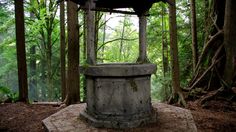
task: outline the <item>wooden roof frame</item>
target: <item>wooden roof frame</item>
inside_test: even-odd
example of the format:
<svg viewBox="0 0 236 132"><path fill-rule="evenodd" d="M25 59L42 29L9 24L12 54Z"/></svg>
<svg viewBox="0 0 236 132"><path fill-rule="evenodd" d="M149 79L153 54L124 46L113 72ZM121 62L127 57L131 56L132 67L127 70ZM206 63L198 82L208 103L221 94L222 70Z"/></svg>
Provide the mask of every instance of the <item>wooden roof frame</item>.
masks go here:
<svg viewBox="0 0 236 132"><path fill-rule="evenodd" d="M160 1L164 2L168 2L169 4L169 0L134 0L92 0L92 1L94 4L95 5L93 9L90 9L96 11L110 12L126 14L136 15L140 16L147 13L154 3L160 2ZM85 8L86 4L87 1L90 1L88 0L70 0L78 4L84 8ZM120 8L131 8L135 11L133 12L131 12L116 10Z"/></svg>

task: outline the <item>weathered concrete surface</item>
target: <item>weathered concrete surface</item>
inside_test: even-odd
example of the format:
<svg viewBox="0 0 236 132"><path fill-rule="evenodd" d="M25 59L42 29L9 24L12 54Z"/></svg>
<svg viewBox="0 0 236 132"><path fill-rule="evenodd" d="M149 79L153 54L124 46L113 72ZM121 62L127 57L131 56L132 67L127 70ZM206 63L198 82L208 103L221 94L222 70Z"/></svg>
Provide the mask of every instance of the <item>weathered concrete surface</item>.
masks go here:
<svg viewBox="0 0 236 132"><path fill-rule="evenodd" d="M90 76L108 77L121 77L136 76L149 75L153 74L156 70L156 65L154 64L145 64L121 63L112 63L110 64L101 64L93 66L84 67L80 67L80 71L85 74L85 75Z"/></svg>
<svg viewBox="0 0 236 132"><path fill-rule="evenodd" d="M81 120L79 116L81 112L85 109L86 104L81 104L71 105L43 120L43 123L47 131L52 132L109 132L125 131L130 132L157 132L155 131L162 132L197 132L197 129L195 124L191 113L190 110L185 109L161 103L153 103L153 106L157 114L157 122L149 125L136 128L128 129L114 129L96 128L90 125L83 120Z"/></svg>
<svg viewBox="0 0 236 132"><path fill-rule="evenodd" d="M81 113L81 117L89 121L88 122L96 127L117 128L130 128L139 126L141 124L147 124L154 121L151 117L153 116L150 94L151 84L150 75L156 71L156 65L152 64L102 64L104 65L89 66L85 72L87 93L87 107L85 111Z"/></svg>

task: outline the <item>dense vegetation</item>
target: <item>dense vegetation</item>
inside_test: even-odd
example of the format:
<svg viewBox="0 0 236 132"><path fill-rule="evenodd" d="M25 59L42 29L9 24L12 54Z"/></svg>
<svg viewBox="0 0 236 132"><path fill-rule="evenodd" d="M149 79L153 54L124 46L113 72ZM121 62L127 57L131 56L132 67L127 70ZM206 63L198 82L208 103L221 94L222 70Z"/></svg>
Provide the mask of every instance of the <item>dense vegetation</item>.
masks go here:
<svg viewBox="0 0 236 132"><path fill-rule="evenodd" d="M25 10L26 38L26 44L29 90L29 97L31 101L56 101L61 100L61 96L60 47L60 28L59 3L55 0L50 1L42 0L38 1L34 0L26 0L24 6ZM97 59L98 63L124 62L135 62L138 56L138 35L137 22L138 18L135 16L115 14L105 13L96 13L96 31L98 34L95 39L97 46ZM158 70L152 77L152 99L157 100L166 101L170 98L172 89L171 80L170 50L169 23L169 19L168 4L162 2L153 5L149 13L147 30L148 52L148 57L151 62L157 64ZM17 93L18 88L17 79L16 47L14 20L14 5L13 1L7 0L0 0L0 87L1 85L0 97L3 98L4 89L10 89L10 93ZM191 12L189 0L176 0L177 14L177 37L179 54L180 76L181 88L187 89L189 83L193 81L193 77L195 73L192 54L191 21ZM202 52L204 44L208 41L207 36L213 32L210 30L212 21L208 19L210 12L215 12L212 8L214 4L214 0L205 1L201 0L196 3L197 36L198 46L198 54ZM84 12L80 10L78 11L80 34L79 32L80 44L80 65L86 65L85 61L84 30ZM84 77L81 77L81 94L82 100L84 96L83 81ZM205 67L211 60L206 58L203 63ZM195 93L195 90L186 93ZM16 94L7 94L10 96ZM202 72L205 70L199 70Z"/></svg>

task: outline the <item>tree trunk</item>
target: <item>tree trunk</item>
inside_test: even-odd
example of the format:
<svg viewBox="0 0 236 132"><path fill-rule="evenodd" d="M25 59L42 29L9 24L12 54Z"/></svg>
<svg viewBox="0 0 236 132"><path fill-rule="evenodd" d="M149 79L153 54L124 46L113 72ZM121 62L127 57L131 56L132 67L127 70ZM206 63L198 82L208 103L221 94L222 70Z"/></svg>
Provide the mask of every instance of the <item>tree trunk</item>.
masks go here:
<svg viewBox="0 0 236 132"><path fill-rule="evenodd" d="M45 73L46 69L45 67L46 63L46 62L44 58L41 58L40 63L41 61L40 66L40 72L41 74L40 79L40 83L38 83L42 85L39 85L39 89L40 87L39 91L41 91L41 99L42 101L46 100L47 96L47 92L46 79L45 81L46 75L46 71Z"/></svg>
<svg viewBox="0 0 236 132"><path fill-rule="evenodd" d="M168 77L167 76L169 72L169 66L168 51L168 46L166 34L166 23L164 19L165 15L165 8L163 4L162 5L162 54L163 74L164 77ZM165 101L169 99L168 98L169 93L166 91L169 91L169 85L167 82L163 84L163 88L164 92L163 98Z"/></svg>
<svg viewBox="0 0 236 132"><path fill-rule="evenodd" d="M124 15L123 26L122 25L121 38L120 45L119 58L120 62L121 61L123 57L122 58L123 51L123 47L124 37L125 27L126 23L126 19L127 15Z"/></svg>
<svg viewBox="0 0 236 132"><path fill-rule="evenodd" d="M62 100L63 102L66 96L66 79L65 58L65 50L66 46L65 41L65 5L64 0L60 3L60 51L61 67L61 92Z"/></svg>
<svg viewBox="0 0 236 132"><path fill-rule="evenodd" d="M19 88L19 101L28 102L28 91L27 74L26 56L25 45L25 34L24 17L24 11L23 0L15 0L15 14L16 32L16 39L17 57L18 74Z"/></svg>
<svg viewBox="0 0 236 132"><path fill-rule="evenodd" d="M177 31L176 14L176 5L175 0L171 0L171 2L174 4L169 6L169 12L170 30L170 46L171 58L172 76L172 99L176 99L174 98L178 97L178 102L181 102L185 107L186 105L186 103L183 96L182 91L180 87L179 70L178 54L177 37Z"/></svg>
<svg viewBox="0 0 236 132"><path fill-rule="evenodd" d="M79 67L78 69L79 63L79 36L78 17L77 8L78 10L77 4L73 2L70 0L68 0L67 7L68 26L68 68L67 87L68 91L66 99L66 104L68 105L80 102L80 82Z"/></svg>
<svg viewBox="0 0 236 132"><path fill-rule="evenodd" d="M83 57L84 61L86 61L86 57L87 53L86 54L87 48L86 50L87 44L87 40L86 42L87 38L87 32L86 19L86 12L84 12L83 17L83 33L84 31L83 36Z"/></svg>
<svg viewBox="0 0 236 132"><path fill-rule="evenodd" d="M223 46L224 37L224 35L226 35L226 41L229 36L225 34L224 34L223 30L225 14L225 2L227 1L217 0L212 0L208 5L208 1L205 1L205 6L207 7L209 5L208 10L204 13L209 16L205 16L205 25L206 25L205 29L206 43L205 43L198 61L194 76L189 84L189 90L195 91L193 92L197 94L200 93L196 91L195 88L201 88L201 91L222 91L220 90L224 87L221 86L230 86L232 81L232 75L230 76L229 74L233 74L233 56L226 54L232 54L229 52L234 47L230 47L226 46L226 45L230 44L225 41ZM227 27L225 24L224 30L231 29L236 28L234 27ZM214 100L218 98L215 98L216 94L212 95L209 95L211 93L207 93L210 98L214 96ZM206 101L200 101L202 102L209 101L208 99L203 99ZM225 60L228 56L230 60ZM194 94L193 98L197 97ZM225 51L223 48L224 45L225 47ZM227 64L225 66L225 63L229 63ZM225 74L224 71L224 70L221 69L225 69ZM227 47L228 49L229 51L227 51ZM201 94L202 96L202 92L200 92ZM220 92L216 92L214 93L218 93Z"/></svg>
<svg viewBox="0 0 236 132"><path fill-rule="evenodd" d="M106 20L107 22L106 18L106 14L104 14L104 21L103 34L103 38L102 45L104 45L106 40ZM104 52L105 50L105 46L102 47L101 61L103 64Z"/></svg>
<svg viewBox="0 0 236 132"><path fill-rule="evenodd" d="M165 9L163 5L162 6L162 51L163 67L163 74L165 78L168 71L169 64L168 55L168 48L166 35L165 31L166 33L165 29L166 31L166 24L164 20L165 13Z"/></svg>
<svg viewBox="0 0 236 132"><path fill-rule="evenodd" d="M193 69L194 71L197 64L198 60L198 49L197 36L197 32L196 17L196 13L195 4L195 0L191 0L190 2L191 12L191 23L192 39L192 51L193 65Z"/></svg>
<svg viewBox="0 0 236 132"><path fill-rule="evenodd" d="M97 60L97 52L99 37L98 39L99 35L99 24L102 14L99 12L95 12L95 30L94 41L94 45L95 57Z"/></svg>
<svg viewBox="0 0 236 132"><path fill-rule="evenodd" d="M48 95L50 101L52 101L54 97L54 91L53 82L53 78L52 73L53 75L52 68L52 37L51 39L52 35L52 32L50 31L48 31L47 38L47 46L46 57L47 65L46 63L47 67L47 81L48 93L49 97Z"/></svg>
<svg viewBox="0 0 236 132"><path fill-rule="evenodd" d="M29 63L30 71L29 88L30 86L29 90L30 88L30 95L29 95L32 100L38 100L38 91L37 86L36 71L36 47L34 43L30 48L30 52L31 58ZM31 11L30 14L30 19L34 19L34 15ZM31 0L30 2L32 3L33 1Z"/></svg>
<svg viewBox="0 0 236 132"><path fill-rule="evenodd" d="M226 0L225 18L224 25L224 45L226 53L226 62L224 72L224 79L225 81L231 89L233 78L235 75L235 71L236 53L236 16L236 1L234 0Z"/></svg>
<svg viewBox="0 0 236 132"><path fill-rule="evenodd" d="M86 57L87 53L86 54L87 48L86 50L87 44L87 40L86 42L87 38L87 34L86 23L86 14L84 10L83 19L83 33L84 31L83 36L83 60L84 64L86 61ZM83 85L83 92L84 92L83 96L84 94L83 98L83 102L86 102L87 98L86 100L87 97L86 92L87 94L86 84L86 80L85 75L82 79Z"/></svg>

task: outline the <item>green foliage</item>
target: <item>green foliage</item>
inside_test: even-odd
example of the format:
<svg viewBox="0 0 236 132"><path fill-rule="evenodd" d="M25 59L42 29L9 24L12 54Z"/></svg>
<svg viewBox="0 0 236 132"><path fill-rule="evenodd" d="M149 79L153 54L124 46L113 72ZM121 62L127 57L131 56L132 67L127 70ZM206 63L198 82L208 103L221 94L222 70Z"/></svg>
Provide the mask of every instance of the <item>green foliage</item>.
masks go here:
<svg viewBox="0 0 236 132"><path fill-rule="evenodd" d="M9 88L1 86L0 87L0 103L3 102L16 102L18 99L18 95L19 97L18 93L14 92Z"/></svg>
<svg viewBox="0 0 236 132"><path fill-rule="evenodd" d="M151 94L153 99L156 100L163 101L161 102L167 101L170 96L171 90L171 77L165 77L161 76L157 78L156 76L152 76L151 81L152 81L151 86Z"/></svg>
<svg viewBox="0 0 236 132"><path fill-rule="evenodd" d="M51 47L51 60L52 73L51 75L53 91L52 100L58 100L61 98L60 81L60 50L59 37L60 33L58 7L55 0L49 1L39 0L41 1L31 0L25 2L26 44L28 71L28 79L30 80L35 79L37 83L33 85L30 84L29 90L34 89L37 94L37 97L30 97L37 100L45 101L49 99L49 89L46 82L46 78L49 77L49 71L47 67L48 61L47 55L49 52L48 47ZM99 28L97 54L97 63L103 63L126 62L136 62L138 55L138 34L137 25L132 21L139 18L127 15L112 15L104 13L99 22ZM163 38L168 45L167 48L169 49L169 24L168 5L163 3L158 3L153 5L149 13L147 28L147 49L148 59L153 63L157 65L157 72L152 77L152 98L162 101L167 100L171 92L170 61L168 68L168 72L164 74L163 67L162 44ZM0 84L5 86L13 91L17 91L18 87L16 55L15 44L14 13L12 0L10 2L3 0L4 4L0 6ZM177 0L177 18L178 40L181 86L185 87L192 74L191 34L190 23L190 7L187 0ZM197 1L197 21L199 46L200 50L203 44L205 34L203 30L204 26L204 10L204 1ZM80 43L80 65L88 66L85 60L84 48L83 27L83 12L79 11ZM29 63L32 59L36 61L36 72L33 76ZM81 98L85 97L83 89L84 85L83 82L84 78L82 75L80 79L81 89ZM119 23L114 26L106 25L114 19ZM33 54L30 49L35 46L37 51ZM165 55L169 61L170 59L169 50L168 50ZM15 97L15 95L11 93L11 96Z"/></svg>
<svg viewBox="0 0 236 132"><path fill-rule="evenodd" d="M134 24L131 20L130 16L126 15L123 15L119 20L119 24L115 27L109 27L112 32L108 32L106 36L106 40L107 41L103 42L103 36L99 37L98 44L98 61L101 62L107 63L116 62L134 62L137 60L138 56L138 32L135 28ZM99 32L104 32L101 28ZM104 34L100 34L98 35L102 35Z"/></svg>

